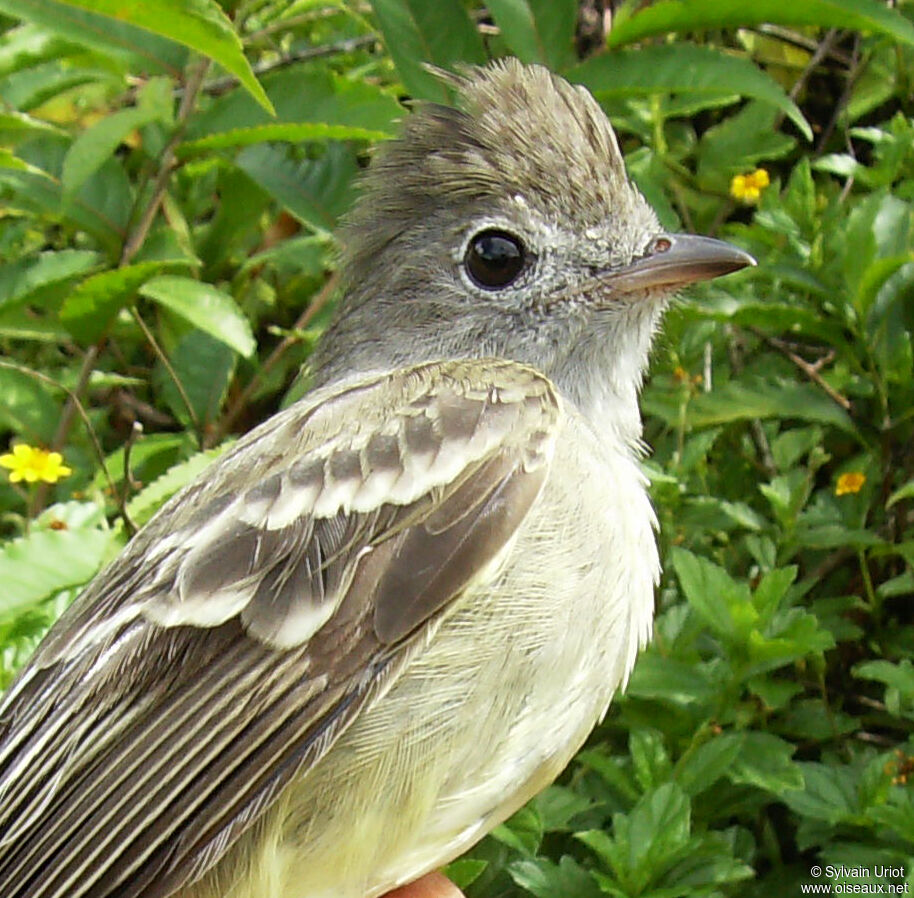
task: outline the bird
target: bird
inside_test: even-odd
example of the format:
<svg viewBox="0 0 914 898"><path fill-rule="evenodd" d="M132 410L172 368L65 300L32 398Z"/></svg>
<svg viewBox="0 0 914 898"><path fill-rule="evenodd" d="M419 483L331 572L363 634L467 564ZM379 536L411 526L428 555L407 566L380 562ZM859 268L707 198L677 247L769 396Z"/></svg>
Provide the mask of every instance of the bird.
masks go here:
<svg viewBox="0 0 914 898"><path fill-rule="evenodd" d="M419 103L397 137L378 149L343 235L342 300L312 359L308 393L245 435L164 506L57 621L13 683L0 706L0 895L12 898L375 898L451 862L556 778L604 714L649 638L659 565L654 516L640 462L644 449L638 400L652 339L677 289L755 264L746 252L720 240L666 231L626 173L617 137L594 96L542 67L507 59L444 74L453 104Z"/></svg>

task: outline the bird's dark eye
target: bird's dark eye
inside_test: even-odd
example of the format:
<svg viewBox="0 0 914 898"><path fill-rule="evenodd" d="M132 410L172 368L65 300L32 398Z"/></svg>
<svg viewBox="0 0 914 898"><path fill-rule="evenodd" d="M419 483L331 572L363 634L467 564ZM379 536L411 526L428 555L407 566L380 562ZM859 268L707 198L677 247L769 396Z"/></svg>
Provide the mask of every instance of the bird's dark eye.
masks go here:
<svg viewBox="0 0 914 898"><path fill-rule="evenodd" d="M507 286L515 280L524 267L526 254L523 243L518 237L501 230L489 229L476 234L470 241L465 258L466 269L470 277L477 286L488 289L499 289Z"/></svg>

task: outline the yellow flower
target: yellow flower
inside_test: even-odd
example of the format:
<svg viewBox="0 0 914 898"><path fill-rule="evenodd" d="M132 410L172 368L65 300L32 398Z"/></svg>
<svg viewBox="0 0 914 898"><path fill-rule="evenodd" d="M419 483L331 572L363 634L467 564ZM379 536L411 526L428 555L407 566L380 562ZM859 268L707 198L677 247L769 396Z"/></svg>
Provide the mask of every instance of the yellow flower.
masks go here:
<svg viewBox="0 0 914 898"><path fill-rule="evenodd" d="M9 469L9 480L13 483L21 482L34 483L40 480L52 484L72 473L72 469L64 464L62 455L57 452L52 452L21 443L12 447L12 452L0 456L0 466Z"/></svg>
<svg viewBox="0 0 914 898"><path fill-rule="evenodd" d="M747 204L753 204L759 201L762 190L770 185L770 178L766 169L759 168L748 174L740 174L733 177L730 186L730 194L736 199Z"/></svg>
<svg viewBox="0 0 914 898"><path fill-rule="evenodd" d="M837 479L835 490L835 495L839 496L858 493L866 482L866 477L864 473L855 471L841 474Z"/></svg>

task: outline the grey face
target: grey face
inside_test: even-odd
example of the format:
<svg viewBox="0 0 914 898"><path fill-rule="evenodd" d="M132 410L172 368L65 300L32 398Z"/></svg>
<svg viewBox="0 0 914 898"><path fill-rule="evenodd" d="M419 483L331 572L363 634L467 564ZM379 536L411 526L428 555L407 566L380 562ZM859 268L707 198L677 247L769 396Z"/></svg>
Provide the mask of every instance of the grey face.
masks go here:
<svg viewBox="0 0 914 898"><path fill-rule="evenodd" d="M360 370L381 369L434 358L496 356L530 364L555 379L570 397L588 406L593 392L624 392L628 403L639 383L653 331L669 296L684 283L744 267L750 258L719 241L689 243L696 238L664 235L653 212L628 179L613 130L592 95L539 67L524 67L510 60L450 80L458 93L459 108L427 105L406 120L403 137L382 147L365 180L363 194L346 233L345 276L347 292L328 340L315 356L316 380L320 383Z"/></svg>

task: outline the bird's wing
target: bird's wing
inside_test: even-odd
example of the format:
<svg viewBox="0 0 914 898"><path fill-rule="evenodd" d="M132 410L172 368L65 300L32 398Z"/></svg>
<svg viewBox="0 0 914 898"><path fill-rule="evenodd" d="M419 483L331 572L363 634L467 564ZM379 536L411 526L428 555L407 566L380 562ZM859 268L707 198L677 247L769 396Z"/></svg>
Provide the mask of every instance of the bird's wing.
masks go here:
<svg viewBox="0 0 914 898"><path fill-rule="evenodd" d="M546 378L510 362L430 363L324 390L266 422L165 507L63 617L9 691L0 713L0 896L13 898L163 898L211 867L293 776L319 758L366 704L382 694L465 587L490 572L538 495L546 475L559 418L558 400Z"/></svg>

